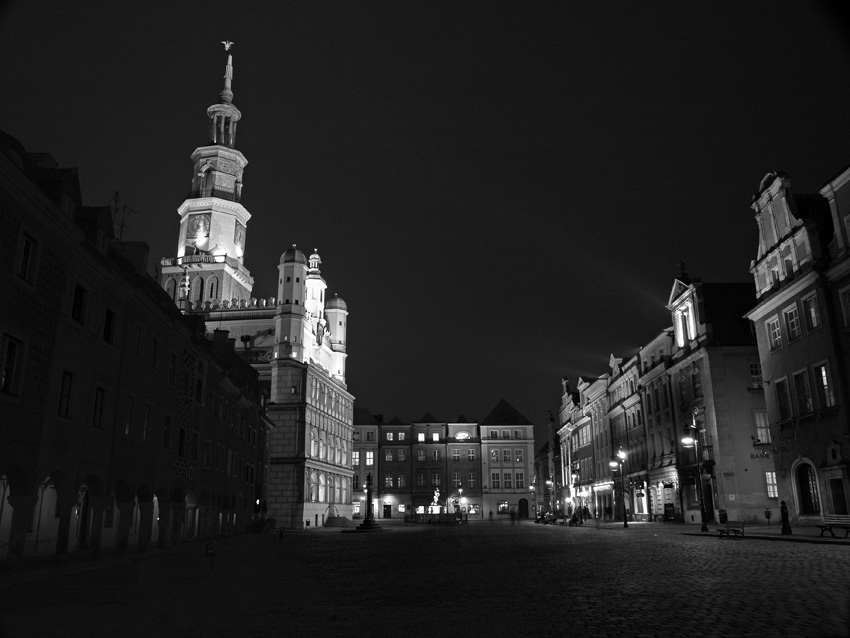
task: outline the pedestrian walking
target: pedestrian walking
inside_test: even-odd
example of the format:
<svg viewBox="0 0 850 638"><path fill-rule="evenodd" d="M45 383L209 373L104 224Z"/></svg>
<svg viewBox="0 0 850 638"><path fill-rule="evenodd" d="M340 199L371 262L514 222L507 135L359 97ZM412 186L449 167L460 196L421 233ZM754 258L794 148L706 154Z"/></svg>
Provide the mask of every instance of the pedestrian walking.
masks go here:
<svg viewBox="0 0 850 638"><path fill-rule="evenodd" d="M490 510L489 513L489 520L492 524L494 521L494 515L492 510Z"/></svg>

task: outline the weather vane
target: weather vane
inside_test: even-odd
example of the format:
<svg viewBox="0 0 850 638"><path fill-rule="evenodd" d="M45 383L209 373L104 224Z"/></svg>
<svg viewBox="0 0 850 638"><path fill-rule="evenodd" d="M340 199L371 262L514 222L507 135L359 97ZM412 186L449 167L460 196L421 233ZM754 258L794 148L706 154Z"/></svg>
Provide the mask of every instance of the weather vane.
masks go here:
<svg viewBox="0 0 850 638"><path fill-rule="evenodd" d="M222 41L222 44L224 44L225 50L228 51L230 50L234 43L230 41Z"/></svg>

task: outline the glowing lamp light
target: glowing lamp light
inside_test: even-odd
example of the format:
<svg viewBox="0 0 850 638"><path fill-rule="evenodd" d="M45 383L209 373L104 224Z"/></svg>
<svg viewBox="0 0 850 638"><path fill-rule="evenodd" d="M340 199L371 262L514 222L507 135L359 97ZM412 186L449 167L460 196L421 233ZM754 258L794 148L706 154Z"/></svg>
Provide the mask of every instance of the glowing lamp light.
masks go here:
<svg viewBox="0 0 850 638"><path fill-rule="evenodd" d="M690 429L687 429L684 434L681 440L685 446L689 447L693 445L695 440L691 433Z"/></svg>

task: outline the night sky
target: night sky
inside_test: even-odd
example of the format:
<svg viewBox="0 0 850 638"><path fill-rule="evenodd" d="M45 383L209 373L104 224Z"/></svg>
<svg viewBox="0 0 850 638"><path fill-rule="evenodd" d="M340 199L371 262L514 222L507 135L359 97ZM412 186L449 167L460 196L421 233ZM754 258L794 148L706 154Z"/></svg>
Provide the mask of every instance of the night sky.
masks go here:
<svg viewBox="0 0 850 638"><path fill-rule="evenodd" d="M348 385L361 407L409 422L429 411L439 419L481 419L503 397L544 430L549 410L557 415L562 377L603 374L611 354L627 358L670 323L665 304L682 259L690 276L713 282L752 281L747 268L757 248L756 226L749 204L765 172L785 170L798 193L814 192L850 162L850 44L846 23L822 5L801 2L651 3L345 2L111 2L5 2L0 10L0 127L32 151L49 151L62 166L78 166L86 205L104 205L119 190L121 204L133 208L122 237L151 244L151 263L176 253L179 206L190 189L192 150L208 143L206 108L218 100L226 58L221 39L234 41L234 103L242 112L236 146L247 158L242 202L253 216L248 225L246 264L255 278L255 296L275 296L279 254L294 243L307 253L318 247L330 294L337 293L349 303Z"/></svg>

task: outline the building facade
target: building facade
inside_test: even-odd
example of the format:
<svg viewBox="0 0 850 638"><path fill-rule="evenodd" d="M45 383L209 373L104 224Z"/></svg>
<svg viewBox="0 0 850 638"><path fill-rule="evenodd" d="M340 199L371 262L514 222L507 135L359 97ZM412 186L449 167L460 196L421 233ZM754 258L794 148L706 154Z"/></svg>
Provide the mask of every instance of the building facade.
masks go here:
<svg viewBox="0 0 850 638"><path fill-rule="evenodd" d="M161 286L184 314L198 316L224 328L241 343L240 354L257 369L269 390L268 417L275 425L270 443L268 514L284 527L297 529L319 525L336 518L351 518L353 497L352 442L353 398L346 386L348 307L341 297L327 297L327 284L320 270L322 259L315 249L309 256L294 246L285 250L279 259L276 296L255 297L252 278L244 260L250 214L242 202L242 179L248 161L236 147L236 128L242 114L233 103L233 58L228 52L224 86L217 102L207 109L210 143L193 151L190 196L177 208L180 218L176 256L161 259Z"/></svg>
<svg viewBox="0 0 850 638"><path fill-rule="evenodd" d="M750 269L754 279L756 302L748 314L756 329L766 398L766 413L756 434L758 448L771 457L771 497L786 502L791 523L813 524L821 521L824 514L848 514L850 510L850 483L848 479L850 420L848 413L848 336L850 332L850 261L848 257L848 233L850 229L850 167L828 182L817 195L796 195L792 189L789 175L769 172L762 181L752 203L758 229L758 251Z"/></svg>
<svg viewBox="0 0 850 638"><path fill-rule="evenodd" d="M59 168L47 154L28 154L18 142L3 134L0 138L0 211L6 230L0 255L0 290L14 311L0 315L2 379L0 383L0 558L12 560L75 551L118 551L241 532L261 515L266 498L267 448L271 427L262 410L266 399L256 371L238 357L226 332L207 335L202 322L182 316L147 272L147 246L115 241L111 209L82 207L77 170Z"/></svg>

